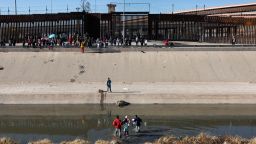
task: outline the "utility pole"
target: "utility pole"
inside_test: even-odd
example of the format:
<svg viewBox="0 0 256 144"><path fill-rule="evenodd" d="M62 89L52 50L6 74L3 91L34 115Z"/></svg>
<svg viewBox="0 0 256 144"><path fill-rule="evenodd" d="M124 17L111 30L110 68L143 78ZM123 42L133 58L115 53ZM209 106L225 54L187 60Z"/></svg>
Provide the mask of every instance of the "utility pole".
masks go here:
<svg viewBox="0 0 256 144"><path fill-rule="evenodd" d="M172 15L174 12L174 4L172 4Z"/></svg>
<svg viewBox="0 0 256 144"><path fill-rule="evenodd" d="M125 0L124 0L124 4L123 13L123 45L125 45Z"/></svg>
<svg viewBox="0 0 256 144"><path fill-rule="evenodd" d="M31 11L30 9L30 5L29 7L29 16Z"/></svg>
<svg viewBox="0 0 256 144"><path fill-rule="evenodd" d="M196 14L197 16L198 9L198 5L196 5Z"/></svg>
<svg viewBox="0 0 256 144"><path fill-rule="evenodd" d="M8 6L8 16L10 14L10 10Z"/></svg>
<svg viewBox="0 0 256 144"><path fill-rule="evenodd" d="M95 1L95 14L97 10L96 0Z"/></svg>
<svg viewBox="0 0 256 144"><path fill-rule="evenodd" d="M67 14L69 10L68 4L67 5Z"/></svg>
<svg viewBox="0 0 256 144"><path fill-rule="evenodd" d="M17 15L17 1L15 0L15 15Z"/></svg>
<svg viewBox="0 0 256 144"><path fill-rule="evenodd" d="M101 26L100 27L100 39L102 39L102 35ZM101 13L100 15L100 23L101 21Z"/></svg>
<svg viewBox="0 0 256 144"><path fill-rule="evenodd" d="M52 13L52 0L51 1L51 15Z"/></svg>
<svg viewBox="0 0 256 144"><path fill-rule="evenodd" d="M47 5L46 6L46 15L48 11Z"/></svg>

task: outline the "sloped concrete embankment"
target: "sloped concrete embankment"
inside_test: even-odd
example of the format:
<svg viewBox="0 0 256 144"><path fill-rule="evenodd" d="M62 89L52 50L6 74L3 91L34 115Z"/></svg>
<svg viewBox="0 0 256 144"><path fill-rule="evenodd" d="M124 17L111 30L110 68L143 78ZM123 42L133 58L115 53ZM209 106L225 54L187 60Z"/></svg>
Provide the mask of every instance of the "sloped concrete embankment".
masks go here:
<svg viewBox="0 0 256 144"><path fill-rule="evenodd" d="M104 86L107 77L111 77L114 83L127 84L145 83L144 86L138 89L142 94L145 89L147 83L153 84L162 83L180 83L181 88L183 83L221 83L242 83L245 85L253 85L256 80L256 52L252 51L232 51L228 52L218 51L204 51L200 52L184 51L172 51L170 52L148 52L144 53L138 52L110 53L105 54L89 53L83 54L74 52L66 53L54 53L50 52L38 53L15 53L0 53L0 65L5 68L0 71L1 87L8 87L8 85L23 85L36 83L37 84L66 83L72 83L76 84L83 83L99 83ZM172 100L172 96L176 94L167 92L160 95L168 96L164 99L169 99L170 103L190 103L182 98L182 101ZM26 88L22 94L31 95L35 94L40 95L61 95L62 93L58 91L51 93L47 93L47 90L40 94L36 90L30 93L26 93ZM215 103L227 103L229 96L234 94L231 87L230 92L223 93L225 101L215 101ZM82 89L77 94L95 96L99 95L98 91L88 92ZM144 99L147 95L157 96L157 85L155 90L140 97ZM196 92L195 99L202 99L203 97L197 89L193 89ZM251 93L249 98L253 99L250 103L255 103L253 93ZM48 100L54 103L58 103L59 98ZM134 95L128 91L126 97L128 99ZM11 93L3 92L0 95L5 97ZM186 87L182 95L189 96L190 94L186 92ZM0 98L0 103L9 103L7 101ZM72 102L66 101L62 103L77 103L76 101ZM81 103L86 103L88 102L85 98ZM118 94L112 94L112 96L118 96ZM146 104L147 100L141 100ZM95 103L99 102L96 98ZM209 100L214 99L212 96ZM147 102L152 103L152 100ZM125 95L123 93L119 95ZM93 103L91 100L89 103ZM15 98L13 103L15 103Z"/></svg>
<svg viewBox="0 0 256 144"><path fill-rule="evenodd" d="M69 82L72 78L80 82L105 82L107 77L111 77L114 82L180 82L256 82L256 52L244 52L238 51L240 52L146 52L148 53L133 52L106 54L91 54L69 53L0 53L0 65L4 67L0 74L1 83L20 82L42 83L55 82Z"/></svg>

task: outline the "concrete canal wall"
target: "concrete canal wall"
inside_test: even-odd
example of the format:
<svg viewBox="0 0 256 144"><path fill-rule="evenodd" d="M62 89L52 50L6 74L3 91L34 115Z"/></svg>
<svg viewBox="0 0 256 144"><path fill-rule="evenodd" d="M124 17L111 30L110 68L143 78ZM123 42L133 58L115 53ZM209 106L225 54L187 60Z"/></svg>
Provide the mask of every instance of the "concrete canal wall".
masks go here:
<svg viewBox="0 0 256 144"><path fill-rule="evenodd" d="M61 53L55 52L29 53L0 53L0 63L4 68L0 73L1 83L8 83L12 82L16 83L25 82L37 83L60 82L68 82L72 79L75 79L80 82L106 82L107 77L111 77L114 82L125 82L129 83L138 82L256 82L256 51L233 51L229 52L217 51L204 51L200 52L186 51L171 51L169 52L145 52L147 53L137 52L109 53L104 54L90 53L83 54L75 52Z"/></svg>
<svg viewBox="0 0 256 144"><path fill-rule="evenodd" d="M25 104L48 103L65 104L88 103L113 103L118 100L126 100L132 103L148 104L157 103L256 103L256 84L256 51L187 51L143 52L139 51L137 52L105 53L87 53L83 54L76 52L43 52L39 53L33 52L20 52L0 53L0 64L4 69L0 71L0 103ZM98 92L99 89L105 89L105 82L108 76L113 80L113 91L117 93L108 93L105 101Z"/></svg>

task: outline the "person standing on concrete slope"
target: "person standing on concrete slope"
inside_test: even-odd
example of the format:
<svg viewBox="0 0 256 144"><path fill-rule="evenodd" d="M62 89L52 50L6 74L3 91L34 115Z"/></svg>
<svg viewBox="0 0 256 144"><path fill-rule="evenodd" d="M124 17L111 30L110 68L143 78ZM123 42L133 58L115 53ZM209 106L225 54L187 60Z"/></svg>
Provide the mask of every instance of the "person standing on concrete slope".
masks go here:
<svg viewBox="0 0 256 144"><path fill-rule="evenodd" d="M232 45L235 45L236 43L236 39L234 35L232 35L232 40L231 41Z"/></svg>
<svg viewBox="0 0 256 144"><path fill-rule="evenodd" d="M135 41L136 43L136 47L138 45L139 39L137 35Z"/></svg>
<svg viewBox="0 0 256 144"><path fill-rule="evenodd" d="M148 42L146 38L144 41L144 44L146 47Z"/></svg>
<svg viewBox="0 0 256 144"><path fill-rule="evenodd" d="M111 84L112 82L110 78L108 78L107 83L107 92L110 92L108 91L112 92L111 88Z"/></svg>
<svg viewBox="0 0 256 144"><path fill-rule="evenodd" d="M115 130L114 135L119 137L120 139L121 137L121 128L122 124L121 120L120 120L118 115L117 115L112 124L115 128Z"/></svg>
<svg viewBox="0 0 256 144"><path fill-rule="evenodd" d="M85 41L82 41L80 47L81 53L84 53L85 45Z"/></svg>

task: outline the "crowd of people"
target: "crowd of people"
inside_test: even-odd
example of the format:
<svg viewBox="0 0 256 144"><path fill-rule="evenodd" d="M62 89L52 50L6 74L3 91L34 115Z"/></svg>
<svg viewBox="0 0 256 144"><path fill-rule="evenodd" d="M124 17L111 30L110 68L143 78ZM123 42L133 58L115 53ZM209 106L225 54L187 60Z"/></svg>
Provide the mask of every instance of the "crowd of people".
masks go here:
<svg viewBox="0 0 256 144"><path fill-rule="evenodd" d="M9 39L8 41L8 45L11 46L16 46L16 39ZM0 46L2 47L6 46L6 41L4 40L0 40Z"/></svg>
<svg viewBox="0 0 256 144"><path fill-rule="evenodd" d="M97 47L107 47L108 45L115 46L131 46L133 41L134 43L135 41L136 46L147 46L148 41L142 36L136 36L135 38L127 36L124 40L123 37L119 36L121 37L108 37L110 38L105 37L102 39L97 38L96 41Z"/></svg>
<svg viewBox="0 0 256 144"><path fill-rule="evenodd" d="M43 34L39 36L31 35L26 35L24 39L22 41L22 46L26 48L42 48L59 46L60 47L68 47L87 48L85 47L91 48L89 47L105 48L109 46L131 46L133 42L135 46L147 46L148 40L144 37L139 35L135 36L128 36L123 39L123 36L105 36L101 38L96 38L88 36L88 34L81 35L76 33L72 34L67 34L64 33L60 34ZM0 40L1 46L6 46L7 41L8 42L9 46L16 46L17 41L14 37L8 40L8 41L4 40ZM54 35L53 38L49 36Z"/></svg>
<svg viewBox="0 0 256 144"><path fill-rule="evenodd" d="M129 127L132 126L130 125L135 126L135 132L138 133L140 132L141 122L142 124L142 119L136 115L135 116L132 120L131 122L127 115L123 120L120 119L118 115L117 115L112 124L113 125L115 129L114 134L115 136L121 138L123 134L125 137L129 136ZM123 129L123 133L122 131Z"/></svg>
<svg viewBox="0 0 256 144"><path fill-rule="evenodd" d="M62 47L80 47L82 43L82 42L86 41L87 42L87 46L92 46L92 38L87 36L82 36L78 34L68 35L64 34L59 34L57 35L53 34L49 35L45 34L41 36L26 36L23 41L23 47L43 48L49 47L53 47L57 46Z"/></svg>

